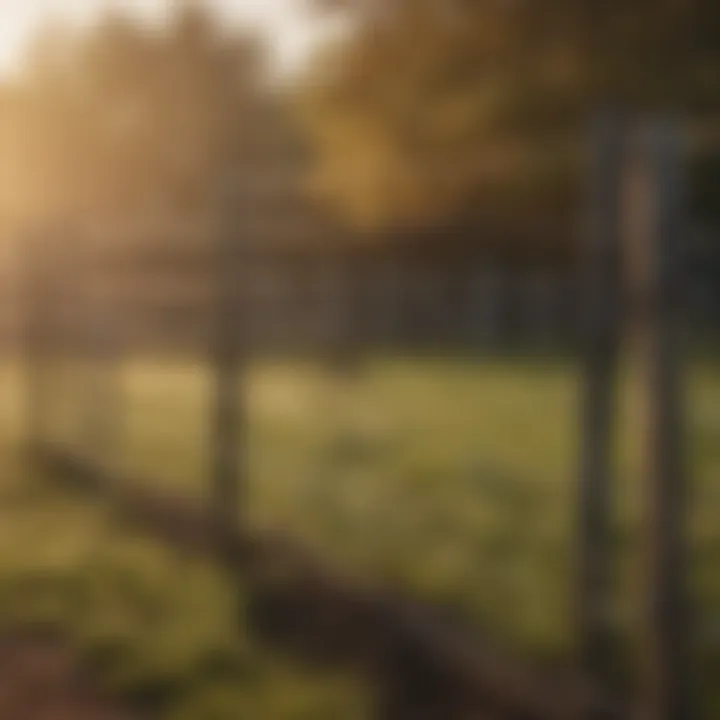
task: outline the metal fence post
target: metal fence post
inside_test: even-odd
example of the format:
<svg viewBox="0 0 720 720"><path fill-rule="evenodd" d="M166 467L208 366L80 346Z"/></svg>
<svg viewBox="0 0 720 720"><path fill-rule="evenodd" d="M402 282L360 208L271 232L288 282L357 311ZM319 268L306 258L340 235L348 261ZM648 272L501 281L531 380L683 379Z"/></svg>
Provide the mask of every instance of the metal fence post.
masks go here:
<svg viewBox="0 0 720 720"><path fill-rule="evenodd" d="M214 510L221 534L226 539L235 528L238 520L244 461L241 457L243 414L240 392L241 348L246 308L247 288L242 288L242 298L238 286L244 280L239 275L239 229L235 227L233 221L237 214L232 211L236 188L228 181L221 191L222 195L219 210L219 221L215 229L215 305L213 312L212 366L214 382L212 403L210 459Z"/></svg>
<svg viewBox="0 0 720 720"><path fill-rule="evenodd" d="M118 317L115 311L114 274L112 265L109 261L108 230L102 231L99 226L80 229L75 238L79 246L74 271L83 278L84 290L80 298L85 301L82 350L82 359L90 365L84 368L85 379L83 444L88 459L106 482L112 484L112 477L117 474L117 464L119 452L119 421L122 410L120 399L120 374L118 350Z"/></svg>
<svg viewBox="0 0 720 720"><path fill-rule="evenodd" d="M600 119L596 128L590 225L585 250L584 274L582 279L586 302L583 332L584 342L584 380L582 418L581 463L579 483L579 544L578 597L580 661L584 671L599 692L607 687L609 676L610 629L610 528L613 416L619 335L617 299L618 293L621 195L619 190L623 159L623 123L619 117L608 114ZM592 717L602 717L604 711L598 706L592 710Z"/></svg>
<svg viewBox="0 0 720 720"><path fill-rule="evenodd" d="M634 340L642 363L642 451L646 506L644 524L644 605L646 626L642 645L643 681L642 716L648 720L687 720L693 716L690 708L688 625L685 591L686 551L685 545L686 475L684 461L681 348L682 320L682 247L685 218L685 189L680 132L671 122L662 120L650 123L641 129L635 150L634 200L629 265L629 278L633 293Z"/></svg>

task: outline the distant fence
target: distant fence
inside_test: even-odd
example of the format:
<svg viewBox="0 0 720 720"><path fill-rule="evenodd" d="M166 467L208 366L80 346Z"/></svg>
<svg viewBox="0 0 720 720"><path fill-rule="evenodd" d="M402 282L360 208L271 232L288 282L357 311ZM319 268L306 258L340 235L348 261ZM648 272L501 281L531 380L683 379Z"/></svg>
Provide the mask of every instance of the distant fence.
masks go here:
<svg viewBox="0 0 720 720"><path fill-rule="evenodd" d="M463 266L448 262L445 268L422 258L411 261L398 256L392 247L381 250L342 247L298 252L257 251L246 253L248 310L243 333L243 345L253 353L321 352L334 346L350 333L356 346L368 352L435 352L444 354L498 351L515 348L537 349L576 347L580 319L575 276L569 271L519 271L471 257ZM207 319L207 296L199 301L169 290L164 302L143 301L142 288L136 288L135 313L129 316L124 338L129 347L206 348L210 329Z"/></svg>
<svg viewBox="0 0 720 720"><path fill-rule="evenodd" d="M240 252L243 313L242 340L244 351L254 354L322 353L351 338L355 347L367 353L421 353L478 355L514 352L577 352L585 324L582 279L575 262L546 266L509 264L475 250L461 254L438 238L439 252L425 255L387 245L368 247L339 240L330 246L245 248ZM68 267L68 278L78 266L110 283L111 306L105 316L128 353L152 352L203 354L211 342L214 302L213 247L210 243L153 248L153 229L147 231L147 246L123 248L123 233L114 229L105 252L93 259L66 257L52 261ZM685 267L688 278L684 308L688 338L710 339L720 319L720 300L708 268ZM75 343L86 327L83 288L72 282L58 290L59 303L53 323L58 331L58 342ZM9 344L17 335L18 324L10 302L5 308L5 337ZM175 234L187 238L189 229L176 226ZM61 241L72 251L72 234ZM174 227L169 223L163 230L172 236Z"/></svg>
<svg viewBox="0 0 720 720"><path fill-rule="evenodd" d="M153 332L172 338L169 314L176 313L176 341L193 337L192 346L207 347L214 372L213 404L209 418L213 526L223 540L253 533L237 515L245 494L245 466L238 454L246 428L245 406L234 390L249 353L306 351L350 358L380 349L452 353L473 348L485 351L530 340L540 346L577 342L583 356L583 436L578 483L578 664L594 687L608 686L612 444L614 417L613 393L623 324L627 323L646 368L646 444L647 622L641 702L649 720L688 719L687 634L684 600L684 486L680 368L683 295L686 289L679 252L685 224L681 154L677 131L666 122L631 129L611 117L600 123L587 231L580 266L558 273L550 268L496 268L462 252L451 260L394 249L282 249L237 235L231 222L216 231L211 253L202 261L191 252L182 262L200 282L183 284L188 299L161 308L142 334L136 318L143 316L143 291L153 287L165 301L177 296L161 286L163 260L147 264L149 281L142 285L134 263L121 274L123 243L113 242L111 233L76 235L73 245L45 243L29 250L26 266L30 445L37 458L52 455L64 467L89 469L121 495L111 464L119 393L114 371L127 348L151 346ZM83 393L91 402L89 447L57 448L44 433L47 393L43 364L62 352L95 359L96 367ZM436 667L416 667L401 652L392 671L385 667L383 682L395 682L409 710L389 702L385 718L466 718L468 708L458 709L452 684L421 714L417 707ZM534 711L509 699L513 691L504 686L504 703L484 696L498 717L579 717L578 705L560 710L540 703ZM469 683L494 686L486 666L467 661ZM583 706L582 716L596 718L613 714L598 698ZM423 648L437 660L440 646L423 635ZM201 261L207 263L204 274L196 272Z"/></svg>

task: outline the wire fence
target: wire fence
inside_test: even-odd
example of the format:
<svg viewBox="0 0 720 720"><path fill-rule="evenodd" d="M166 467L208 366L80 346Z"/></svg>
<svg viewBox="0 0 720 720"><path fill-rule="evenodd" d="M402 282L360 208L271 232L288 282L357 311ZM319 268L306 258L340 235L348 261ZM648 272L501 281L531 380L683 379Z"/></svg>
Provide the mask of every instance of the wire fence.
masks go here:
<svg viewBox="0 0 720 720"><path fill-rule="evenodd" d="M137 222L133 228L74 228L35 235L26 247L24 299L27 319L28 439L32 454L71 474L89 476L121 505L130 486L199 493L192 511L205 512L205 524L186 515L186 524L217 539L216 552L236 558L251 540L275 529L377 580L380 586L406 581L435 609L412 621L415 600L392 619L393 631L382 640L380 680L388 689L382 717L467 717L468 708L494 709L503 717L599 717L623 712L608 705L615 683L612 546L615 400L623 335L645 368L639 408L647 430L637 437L643 448L647 628L642 633L639 689L649 718L690 718L685 590L685 465L682 421L681 354L687 284L680 255L685 224L681 156L676 128L664 122L629 128L611 118L598 127L589 217L580 253L563 265L548 259L519 265L449 237L432 245L338 241L329 244L285 242L269 223L244 224L236 207L264 207L257 197L232 197L213 229ZM528 681L520 693L482 662L446 645L437 606L483 617L474 629L519 642L512 623L525 624L525 639L538 629L533 618L546 610L558 620L535 634L551 636L582 678L552 698ZM317 647L335 631L318 626L320 581L316 577L313 612L287 587L260 606L260 624L293 614ZM306 563L287 552L295 575ZM576 483L558 484L556 475L574 475ZM577 699L572 687L591 687ZM440 568L433 576L423 576L424 567ZM534 571L553 564L555 575ZM484 380L473 368L482 359ZM534 369L522 378L517 365ZM465 592L472 576L478 591Z"/></svg>

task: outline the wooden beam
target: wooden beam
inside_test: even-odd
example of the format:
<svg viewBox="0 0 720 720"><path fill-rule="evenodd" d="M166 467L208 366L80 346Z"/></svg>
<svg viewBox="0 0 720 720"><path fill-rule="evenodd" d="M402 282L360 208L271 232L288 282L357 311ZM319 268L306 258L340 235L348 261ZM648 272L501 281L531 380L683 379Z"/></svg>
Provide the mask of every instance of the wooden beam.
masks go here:
<svg viewBox="0 0 720 720"><path fill-rule="evenodd" d="M240 386L243 355L242 348L245 314L247 310L247 288L243 286L243 276L248 275L239 250L240 243L248 241L241 234L236 222L238 215L235 205L238 200L235 185L229 180L220 188L215 250L215 305L212 311L211 365L213 374L212 406L210 424L210 446L209 450L212 502L221 537L229 536L236 528L244 482L245 460L241 446L245 429L244 402Z"/></svg>

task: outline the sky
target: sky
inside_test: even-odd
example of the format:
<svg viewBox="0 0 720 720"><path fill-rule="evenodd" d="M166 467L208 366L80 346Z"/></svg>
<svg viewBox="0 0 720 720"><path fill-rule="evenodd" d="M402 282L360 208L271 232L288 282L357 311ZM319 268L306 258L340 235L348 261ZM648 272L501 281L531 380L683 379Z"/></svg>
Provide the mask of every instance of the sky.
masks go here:
<svg viewBox="0 0 720 720"><path fill-rule="evenodd" d="M82 25L92 23L99 13L108 7L122 8L154 21L161 21L172 8L173 0L0 0L0 73L12 72L17 66L22 55L22 49L35 28L44 22L56 19L70 20L74 24ZM307 8L303 9L303 0L206 0L206 4L210 6L229 22L249 22L257 25L260 30L268 34L277 53L277 58L281 69L291 70L298 65L320 38L332 30L331 26L310 17Z"/></svg>

